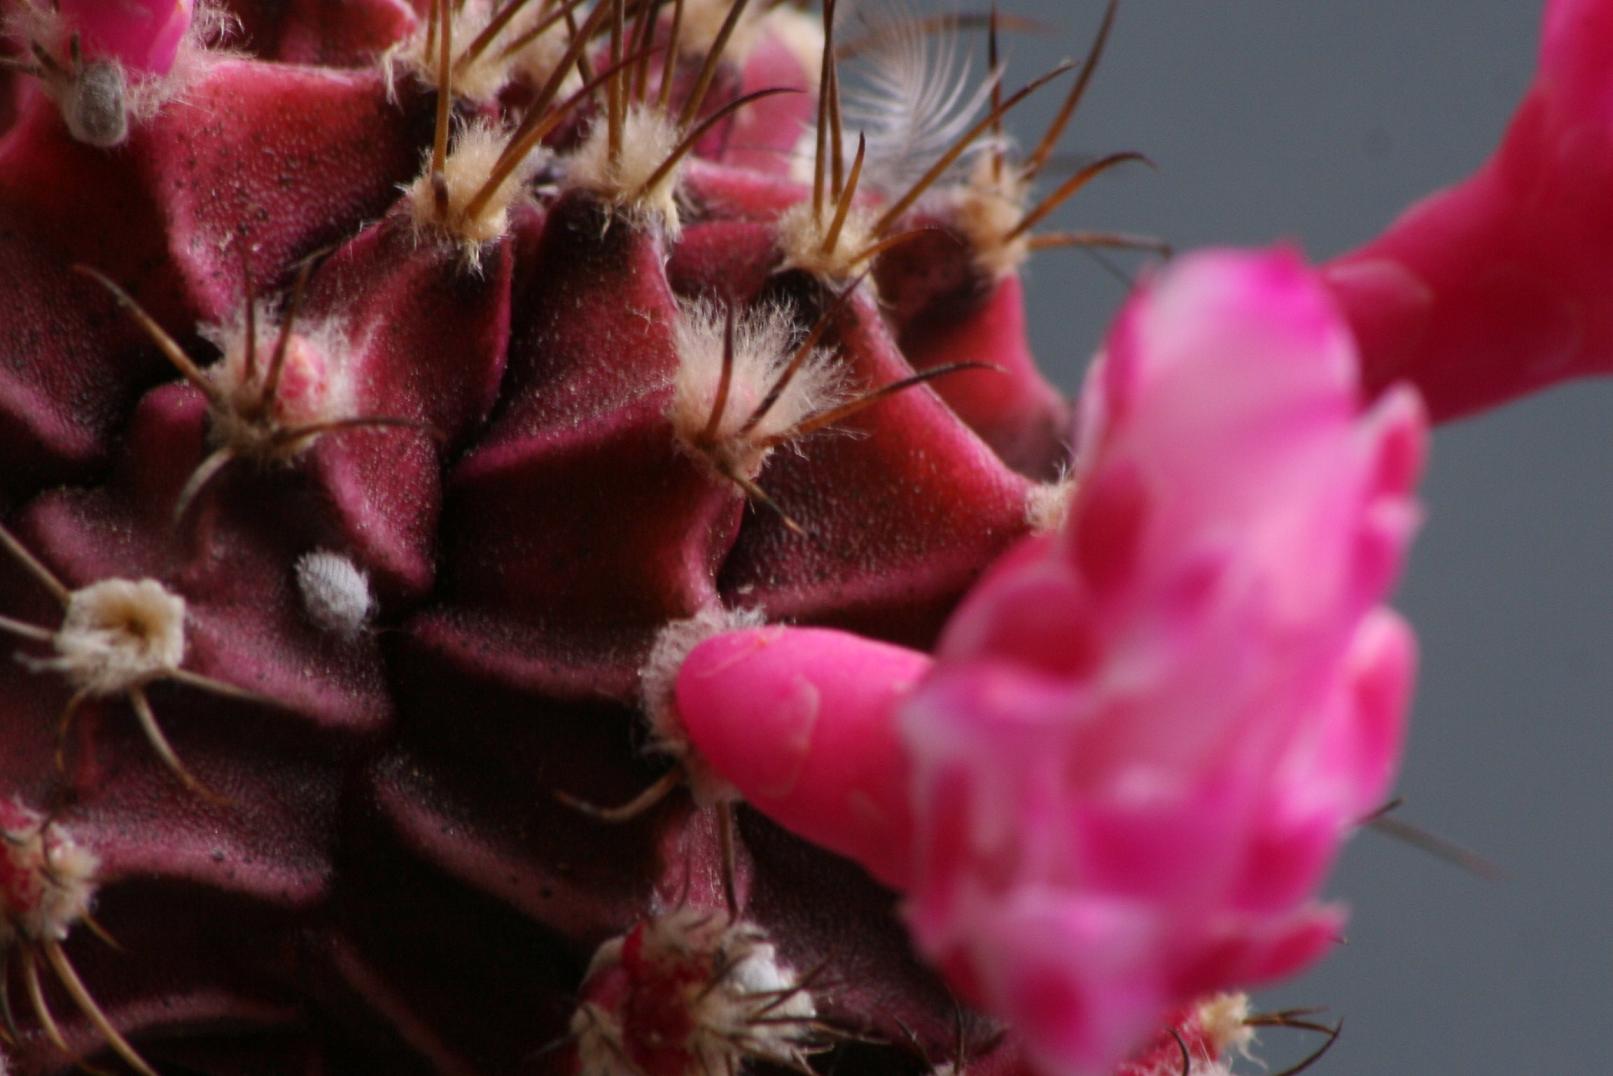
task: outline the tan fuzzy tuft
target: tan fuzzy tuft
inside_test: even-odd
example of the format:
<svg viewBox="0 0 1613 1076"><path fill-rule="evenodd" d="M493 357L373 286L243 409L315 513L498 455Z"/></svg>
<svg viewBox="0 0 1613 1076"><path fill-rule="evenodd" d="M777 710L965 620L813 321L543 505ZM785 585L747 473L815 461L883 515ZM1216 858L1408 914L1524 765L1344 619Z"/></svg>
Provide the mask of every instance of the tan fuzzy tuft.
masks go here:
<svg viewBox="0 0 1613 1076"><path fill-rule="evenodd" d="M657 1072L673 1072L664 1064L674 1058L686 1064L681 1076L740 1072L748 1060L770 1062L807 1072L805 1055L814 1049L816 1004L760 927L711 910L684 907L635 925L626 935L607 940L594 954L582 988L583 1000L572 1020L580 1076L628 1076L640 1070L623 1064L623 1057L655 1057ZM665 1037L676 1027L676 1039Z"/></svg>
<svg viewBox="0 0 1613 1076"><path fill-rule="evenodd" d="M273 399L265 400L270 365L282 331L280 311L272 304L260 300L255 311L256 336L251 345L252 363L249 371L245 313L230 324L201 326L200 334L220 349L224 357L204 371L228 406L213 410L210 437L213 444L230 448L236 455L266 462L287 462L306 450L318 436L275 442L273 435L282 429L350 418L355 412L355 389L345 361L349 346L344 326L336 320L300 325L289 333L279 379Z"/></svg>
<svg viewBox="0 0 1613 1076"><path fill-rule="evenodd" d="M833 246L825 253L823 246L833 220L833 208L827 205L821 215L814 213L809 201L791 206L777 221L777 244L783 256L783 267L800 269L822 280L838 282L848 280L858 271L862 263L859 257L874 241L872 214L855 205L850 209Z"/></svg>
<svg viewBox="0 0 1613 1076"><path fill-rule="evenodd" d="M608 123L603 116L597 117L582 144L565 162L568 185L595 193L604 200L626 211L640 223L658 222L672 239L680 232L680 218L676 197L682 166L673 167L650 188L644 185L676 151L682 135L671 118L652 106L634 104L625 112L621 150L613 161L609 150Z"/></svg>
<svg viewBox="0 0 1613 1076"><path fill-rule="evenodd" d="M995 175L991 154L978 155L969 181L949 191L951 221L967 241L981 270L996 279L1017 271L1030 256L1029 236L1024 234L1007 238L1023 218L1028 191L1012 164L1004 164L1000 176Z"/></svg>
<svg viewBox="0 0 1613 1076"><path fill-rule="evenodd" d="M62 625L51 641L58 656L44 659L21 658L31 669L59 671L74 688L93 697L115 696L168 675L179 668L185 654L185 600L153 579L131 580L114 578L99 581L71 593Z"/></svg>
<svg viewBox="0 0 1613 1076"><path fill-rule="evenodd" d="M29 942L64 941L72 926L89 914L94 896L99 860L93 852L74 841L64 828L16 802L0 806L0 901L0 952L21 938Z"/></svg>
<svg viewBox="0 0 1613 1076"><path fill-rule="evenodd" d="M1255 1033L1248 1023L1251 1012L1250 999L1246 993L1222 993L1198 1004L1196 1017L1219 1053L1224 1054L1235 1051L1247 1057L1249 1048L1254 1041Z"/></svg>
<svg viewBox="0 0 1613 1076"><path fill-rule="evenodd" d="M496 14L498 6L485 0L468 0L456 7L451 19L452 90L455 97L481 104L492 104L503 89L519 76L525 48L508 55L505 50L536 24L542 16L543 4L528 3L472 61L465 63L459 62L469 47L488 26ZM439 89L440 57L431 17L423 17L407 40L389 50L382 60L383 69L390 73L400 68L430 89ZM539 40L551 36L546 33Z"/></svg>
<svg viewBox="0 0 1613 1076"><path fill-rule="evenodd" d="M479 269L482 247L501 238L509 228L509 209L526 194L526 182L545 159L546 151L540 149L526 156L509 175L502 179L490 197L472 215L467 210L489 179L507 143L507 133L488 121L479 121L461 130L445 160L441 181L446 194L446 208L440 207L437 183L431 174L429 150L419 178L405 190L410 216L416 234L441 236L460 246L470 267Z"/></svg>
<svg viewBox="0 0 1613 1076"><path fill-rule="evenodd" d="M842 401L843 375L827 352L817 351L808 356L763 417L749 430L742 429L778 380L792 358L793 323L787 306L770 304L741 313L735 320L733 363L723 412L708 440L706 432L717 398L725 351L726 315L718 305L704 300L683 303L673 331L679 363L669 416L682 445L723 473L755 478L771 450L769 441L785 435L807 417Z"/></svg>
<svg viewBox="0 0 1613 1076"><path fill-rule="evenodd" d="M714 605L689 618L669 622L659 633L648 657L639 671L640 697L651 727L650 751L677 759L684 770L693 798L702 805L738 800L738 793L704 764L689 742L676 709L675 690L678 673L689 654L706 640L722 633L763 626L765 618L760 609L733 610Z"/></svg>
<svg viewBox="0 0 1613 1076"><path fill-rule="evenodd" d="M678 45L680 52L686 57L702 60L709 54L734 4L734 0L685 0ZM725 45L723 59L728 65L741 66L756 42L765 19L758 11L763 5L751 3L741 15ZM811 65L815 67L818 61L815 56Z"/></svg>
<svg viewBox="0 0 1613 1076"><path fill-rule="evenodd" d="M1026 521L1033 532L1048 533L1062 528L1068 516L1076 487L1075 478L1070 474L1064 474L1055 481L1032 486L1027 494L1026 505Z"/></svg>

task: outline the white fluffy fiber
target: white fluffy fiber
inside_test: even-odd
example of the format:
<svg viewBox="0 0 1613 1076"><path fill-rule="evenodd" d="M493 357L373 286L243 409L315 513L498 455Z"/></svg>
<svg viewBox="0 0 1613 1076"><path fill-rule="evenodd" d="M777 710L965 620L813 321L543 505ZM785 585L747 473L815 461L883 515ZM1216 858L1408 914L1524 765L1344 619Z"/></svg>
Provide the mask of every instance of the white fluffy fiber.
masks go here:
<svg viewBox="0 0 1613 1076"><path fill-rule="evenodd" d="M714 605L689 618L669 622L659 633L648 657L639 672L641 702L651 727L651 751L677 759L682 766L692 795L698 803L707 804L737 799L737 792L704 763L688 740L676 709L675 688L678 674L689 654L704 641L723 632L759 627L766 621L762 611L754 609L733 610Z"/></svg>
<svg viewBox="0 0 1613 1076"><path fill-rule="evenodd" d="M623 135L618 154L613 161L609 151L609 124L603 114L596 116L584 141L566 162L566 178L569 185L588 190L634 215L642 222L658 221L670 237L676 238L680 226L676 195L681 165L670 170L650 188L644 185L676 150L682 135L674 122L656 107L642 104L629 105L623 119Z"/></svg>
<svg viewBox="0 0 1613 1076"><path fill-rule="evenodd" d="M786 435L807 417L842 401L843 375L828 352L816 351L804 360L781 395L750 431L740 431L786 368L794 351L795 328L788 306L768 303L736 314L732 371L725 406L714 435L716 447L699 444L714 407L722 374L727 311L716 303L700 300L682 303L673 333L679 362L669 418L683 443L698 453L716 452L716 462L747 478L755 478L768 452L767 440Z"/></svg>
<svg viewBox="0 0 1613 1076"><path fill-rule="evenodd" d="M426 153L419 178L405 189L411 220L417 234L441 234L460 245L472 270L480 268L482 247L502 237L509 228L509 209L527 195L526 182L547 158L547 150L540 147L526 154L500 183L474 215L467 214L468 206L486 184L507 145L510 133L489 121L479 120L458 131L443 164L442 180L447 194L447 210L439 212L436 192L430 169L430 149Z"/></svg>

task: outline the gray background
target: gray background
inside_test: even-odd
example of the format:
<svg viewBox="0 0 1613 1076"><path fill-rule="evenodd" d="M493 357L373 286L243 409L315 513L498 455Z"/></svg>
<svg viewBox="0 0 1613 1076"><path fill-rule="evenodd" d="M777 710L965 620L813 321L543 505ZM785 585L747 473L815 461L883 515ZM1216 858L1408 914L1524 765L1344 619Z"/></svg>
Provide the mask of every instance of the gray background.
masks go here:
<svg viewBox="0 0 1613 1076"><path fill-rule="evenodd" d="M1423 494L1429 517L1396 602L1420 632L1424 660L1400 791L1409 799L1401 816L1477 849L1510 872L1503 882L1484 882L1372 832L1357 836L1330 888L1355 908L1349 944L1310 977L1260 994L1264 1007L1322 1004L1347 1024L1338 1046L1315 1072L1339 1074L1585 1074L1613 1072L1613 899L1613 825L1613 557L1613 382L1581 382L1439 430ZM1053 219L1054 227L1146 230L1185 248L1293 240L1319 260L1370 238L1413 198L1464 175L1488 155L1533 73L1540 5L1522 0L1128 0L1088 100L1063 145L1081 155L1139 148L1160 164L1159 173L1130 168L1101 179ZM1080 252L1038 254L1029 270L1036 353L1061 384L1073 388L1124 287ZM1085 49L1102 11L1099 0L1004 0L1004 10L1046 20L1055 31L1010 38L1010 87ZM1277 1071L1310 1048L1289 1032L1267 1032L1262 1054ZM1046 122L1058 90L1010 122L1028 144Z"/></svg>

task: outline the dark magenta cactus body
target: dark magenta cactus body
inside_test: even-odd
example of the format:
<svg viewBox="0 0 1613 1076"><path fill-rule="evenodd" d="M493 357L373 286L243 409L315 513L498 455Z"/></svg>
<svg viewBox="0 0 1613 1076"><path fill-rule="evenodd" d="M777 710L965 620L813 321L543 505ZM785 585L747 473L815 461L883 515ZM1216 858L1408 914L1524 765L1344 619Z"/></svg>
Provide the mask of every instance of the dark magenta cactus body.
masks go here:
<svg viewBox="0 0 1613 1076"><path fill-rule="evenodd" d="M1151 246L1123 234L1031 232L1057 204L1133 153L1098 159L1036 201L1030 194L1104 47L1114 7L1048 135L1020 160L999 136L1003 114L1047 82L885 102L901 138L840 87L834 15L761 0L133 3L6 0L0 97L0 624L19 660L0 662L0 1074L119 1066L142 1073L534 1073L663 1076L785 1072L1210 1076L1264 1021L1220 988L1289 971L1329 944L1333 912L1308 903L1341 837L1390 776L1412 661L1409 634L1374 610L1411 532L1421 413L1399 389L1368 419L1355 409L1354 353L1331 302L1289 256L1200 262L1196 300L1128 316L1081 414L1036 371L1017 268L1037 245ZM1323 810L1289 787L1228 790L1214 768L1183 765L1199 798L1140 820L1075 796L1046 830L1091 812L1121 852L1162 846L1208 812L1236 833L1192 833L1225 869L1198 903L1167 900L1176 877L1103 875L1096 853L1040 860L1083 914L1115 893L1149 907L1146 945L1105 929L1093 981L1129 990L1089 1005L1056 969L1002 968L961 895L971 886L1013 904L1023 835L965 846L968 789L1005 777L944 756L995 721L1067 715L1036 692L1084 692L1109 653L1176 653L1176 698L1213 690L1221 656L1240 669L1235 743L1277 741L1271 700L1316 702L1319 750L1226 752L1258 779L1252 756L1340 778ZM1435 331L1419 360L1357 270L1383 256L1423 264L1427 221L1477 205L1517 168L1510 147L1492 173L1329 276L1364 343L1370 391L1406 373L1448 414L1563 374L1554 367L1487 390L1442 395L1457 337ZM1334 618L1221 597L1308 589L1225 556L1150 544L1145 507L1175 536L1239 527L1283 551L1314 532L1353 587ZM1236 460L1297 412L1329 424L1323 447L1294 438L1349 490L1296 523L1249 492ZM1245 345L1275 353L1268 371L1201 413L1149 382L1160 353L1196 377ZM1156 504L1140 476L1182 442L1205 446L1228 512L1179 489ZM924 60L949 27L893 16L838 52ZM1127 753L1127 725L1051 767L1090 792ZM1233 277L1278 294L1269 324L1198 301ZM1210 638L1227 608L1254 652L1121 645L1135 634ZM1040 945L1042 918L1007 916L1016 954L1064 953L1079 930ZM778 640L764 678L734 678L735 653ZM1558 100L1546 87L1511 138L1521 145ZM1303 657L1303 685L1266 673L1272 654ZM1317 339L1325 391L1294 377ZM1589 332L1570 373L1605 366ZM1211 339L1156 328L1174 310ZM1015 740L1028 773L1047 743ZM1216 920L1173 930L1182 906Z"/></svg>
<svg viewBox="0 0 1613 1076"><path fill-rule="evenodd" d="M36 78L11 76L0 160L0 260L21 287L6 304L0 431L7 527L69 594L108 579L149 580L181 608L182 658L80 702L56 738L74 689L64 676L4 663L3 790L95 852L94 914L117 950L75 921L64 942L97 1007L80 1007L45 973L39 1011L19 959L8 964L18 1036L0 1049L18 1072L48 1072L106 1053L103 1018L159 1071L570 1071L569 1033L584 969L598 946L662 911L719 907L728 871L746 922L797 975L823 963L808 1054L831 1049L865 1071L918 1070L950 1053L955 1018L945 990L908 951L888 893L744 810L726 869L713 817L679 798L625 824L594 820L558 797L608 804L629 798L657 774L639 754L639 670L665 624L728 603L924 644L983 565L1028 527L1024 478L926 388L898 393L772 454L757 480L782 513L753 501L683 441L668 408L683 358L673 329L690 301L712 294L739 310L777 304L797 335L829 311L822 335L849 387L879 388L914 372L871 297L834 306L837 283L781 267L773 221L806 195L763 146L804 115L784 98L735 113L732 162L709 136L678 180L679 229L573 184L555 157L580 137L575 123L560 124L495 240L473 244L430 227L397 192L419 174L433 142L435 91L407 66L433 28L427 11L378 2L343 6L238 4L224 36L198 23L168 65L135 63L128 28L85 24L82 44L123 58L129 83L163 99L111 149L77 141ZM754 88L817 84L796 39L817 33L816 16L752 13L714 79L710 109ZM4 616L64 635L48 583L9 557L2 568ZM518 122L534 81L511 74L502 105L456 105ZM136 307L201 375L180 382ZM133 694L145 700L171 756L166 761L136 718ZM690 46L673 66L684 96L701 65ZM7 26L26 35L41 11L23 4ZM609 64L608 26L582 54ZM46 13L70 33L83 5ZM971 1053L993 1038L971 1017Z"/></svg>

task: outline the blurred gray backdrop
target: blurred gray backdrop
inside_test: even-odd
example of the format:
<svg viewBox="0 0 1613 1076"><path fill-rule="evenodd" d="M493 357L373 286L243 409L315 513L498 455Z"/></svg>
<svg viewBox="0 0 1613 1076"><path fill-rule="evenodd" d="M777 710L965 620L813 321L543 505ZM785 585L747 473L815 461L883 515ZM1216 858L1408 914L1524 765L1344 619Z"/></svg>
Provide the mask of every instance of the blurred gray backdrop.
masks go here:
<svg viewBox="0 0 1613 1076"><path fill-rule="evenodd" d="M1338 1045L1315 1071L1339 1076L1583 1074L1613 1073L1613 840L1613 382L1581 382L1439 430L1423 494L1429 517L1396 602L1419 630L1424 660L1400 791L1408 800L1400 816L1474 848L1507 869L1507 879L1487 883L1370 831L1355 838L1330 888L1354 907L1348 943L1312 976L1259 995L1263 1007L1323 1005L1346 1025ZM1053 226L1148 231L1184 250L1203 245L1295 242L1318 261L1368 239L1414 198L1465 175L1488 155L1533 73L1540 3L1527 0L1125 0L1107 56L1063 147L1088 157L1126 148L1147 152L1161 169L1126 168L1103 177L1056 216ZM1028 268L1033 339L1041 362L1064 387L1073 389L1125 286L1079 251L1040 253ZM1101 0L1003 0L1003 10L1047 22L1049 30L1007 36L1010 88L1085 50L1101 16ZM1010 121L1023 143L1034 142L1062 92L1051 88ZM1289 1032L1266 1032L1261 1053L1275 1073L1312 1047Z"/></svg>

